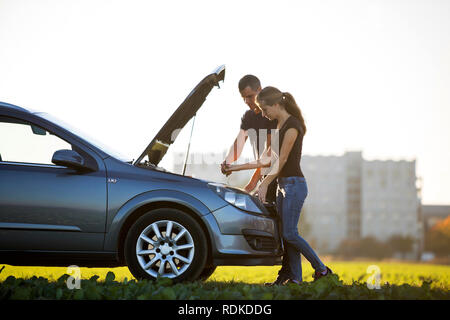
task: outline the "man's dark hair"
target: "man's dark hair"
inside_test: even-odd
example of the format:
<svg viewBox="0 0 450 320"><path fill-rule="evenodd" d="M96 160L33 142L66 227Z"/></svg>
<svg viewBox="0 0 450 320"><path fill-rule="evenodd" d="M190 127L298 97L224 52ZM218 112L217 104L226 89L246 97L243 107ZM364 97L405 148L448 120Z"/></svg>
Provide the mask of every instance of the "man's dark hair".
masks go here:
<svg viewBox="0 0 450 320"><path fill-rule="evenodd" d="M261 87L261 85L260 81L256 76L252 75L248 74L250 75L246 75L240 79L238 86L239 87L239 91L243 91L246 87L250 87L251 89L255 91L259 88Z"/></svg>

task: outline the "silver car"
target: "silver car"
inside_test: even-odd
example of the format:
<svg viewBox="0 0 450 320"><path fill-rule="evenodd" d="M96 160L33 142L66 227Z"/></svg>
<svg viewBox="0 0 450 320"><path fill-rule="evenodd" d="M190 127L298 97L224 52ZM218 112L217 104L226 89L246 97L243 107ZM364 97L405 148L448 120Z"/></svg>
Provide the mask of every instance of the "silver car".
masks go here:
<svg viewBox="0 0 450 320"><path fill-rule="evenodd" d="M175 282L209 278L218 265L272 265L280 263L282 251L276 212L253 196L237 188L169 172L157 166L174 140L172 132L182 128L197 112L212 89L224 80L225 70L224 65L202 80L181 104L136 161L125 161L93 140L46 113L30 111L20 107L0 102L0 263L15 265L67 266L71 265L109 267L127 265L132 274L138 279L172 278Z"/></svg>

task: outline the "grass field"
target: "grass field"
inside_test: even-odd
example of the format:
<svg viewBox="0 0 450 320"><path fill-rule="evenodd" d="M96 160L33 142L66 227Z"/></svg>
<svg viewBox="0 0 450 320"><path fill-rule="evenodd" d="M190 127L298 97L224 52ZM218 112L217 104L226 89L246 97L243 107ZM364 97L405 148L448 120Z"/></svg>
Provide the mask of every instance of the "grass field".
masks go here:
<svg viewBox="0 0 450 320"><path fill-rule="evenodd" d="M431 285L432 289L438 287L443 289L450 290L450 266L406 263L372 262L344 262L334 261L327 263L345 284L352 284L354 281L366 283L370 276L374 277L377 271L374 267L372 271L367 272L369 265L378 266L380 275L380 284L382 285L386 282L397 285L406 284L414 286L421 286L424 280L428 281L432 281ZM241 267L222 266L224 267L218 267L212 276L206 281L235 282L242 282L250 284L259 284L270 281L275 279L280 266ZM13 276L17 278L43 277L54 281L63 275L67 273L67 268L61 267L18 267L5 265L5 267L0 274L0 282L4 280L9 276ZM126 277L129 281L134 278L125 266L118 268L80 268L82 279L88 279L98 274L100 280L104 280L106 274L110 271L114 272L116 281L123 281ZM303 263L303 280L308 282L312 280L312 269L310 265Z"/></svg>
<svg viewBox="0 0 450 320"><path fill-rule="evenodd" d="M144 284L136 283L126 267L116 268L80 268L81 279L85 279L83 286L96 286L91 296L102 299L111 294L110 288L100 288L105 285L113 283L116 288L112 298L123 298L117 287L142 286L122 293L133 299L137 298L152 299L183 299L187 297L227 299L235 297L239 299L247 299L249 294L254 298L276 299L309 298L348 298L377 299L381 298L408 299L450 299L450 266L408 263L376 262L358 262L328 261L327 265L339 276L321 284L312 283L312 269L308 262L303 264L303 276L305 282L301 290L294 288L286 289L282 288L270 289L260 285L275 279L280 266L266 267L218 267L212 276L204 283L181 284L173 285L168 282L156 284ZM50 288L60 288L55 297L66 299L77 297L70 292L66 292L65 280L60 277L69 273L67 268L55 267L17 267L5 265L0 275L0 287L4 284L11 287L9 296L19 289L23 291L28 286L33 287L46 286ZM43 289L29 289L24 297L35 298L37 293L41 298ZM381 290L368 290L368 282L373 285L378 272ZM43 296L53 299L52 293L47 292ZM108 272L115 273L111 283L111 274L107 277ZM12 275L16 279L15 283L11 284ZM161 296L161 289L166 295ZM327 291L334 291L330 296ZM375 292L381 293L378 297Z"/></svg>

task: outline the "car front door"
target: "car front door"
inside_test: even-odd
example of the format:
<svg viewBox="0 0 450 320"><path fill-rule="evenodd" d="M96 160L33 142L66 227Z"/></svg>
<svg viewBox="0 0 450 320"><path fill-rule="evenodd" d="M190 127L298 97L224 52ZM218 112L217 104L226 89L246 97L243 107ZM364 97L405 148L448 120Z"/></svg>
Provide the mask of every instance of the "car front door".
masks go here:
<svg viewBox="0 0 450 320"><path fill-rule="evenodd" d="M106 171L102 159L92 152L86 152L86 147L71 143L48 130L44 126L16 117L0 116L0 250L22 251L27 250L50 251L95 251L102 250L104 238L107 200L106 187ZM75 150L87 161L95 165L96 171L81 171L53 164L52 159L54 152L63 149Z"/></svg>

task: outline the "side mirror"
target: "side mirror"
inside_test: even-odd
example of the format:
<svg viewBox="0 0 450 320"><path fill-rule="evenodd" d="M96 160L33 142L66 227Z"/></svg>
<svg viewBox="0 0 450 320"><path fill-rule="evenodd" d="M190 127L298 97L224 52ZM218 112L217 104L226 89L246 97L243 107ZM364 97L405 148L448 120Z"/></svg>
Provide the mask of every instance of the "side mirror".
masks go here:
<svg viewBox="0 0 450 320"><path fill-rule="evenodd" d="M84 158L78 153L76 151L70 150L57 150L53 155L52 159L52 163L56 164L57 165L64 166L75 169L86 169L85 164Z"/></svg>

